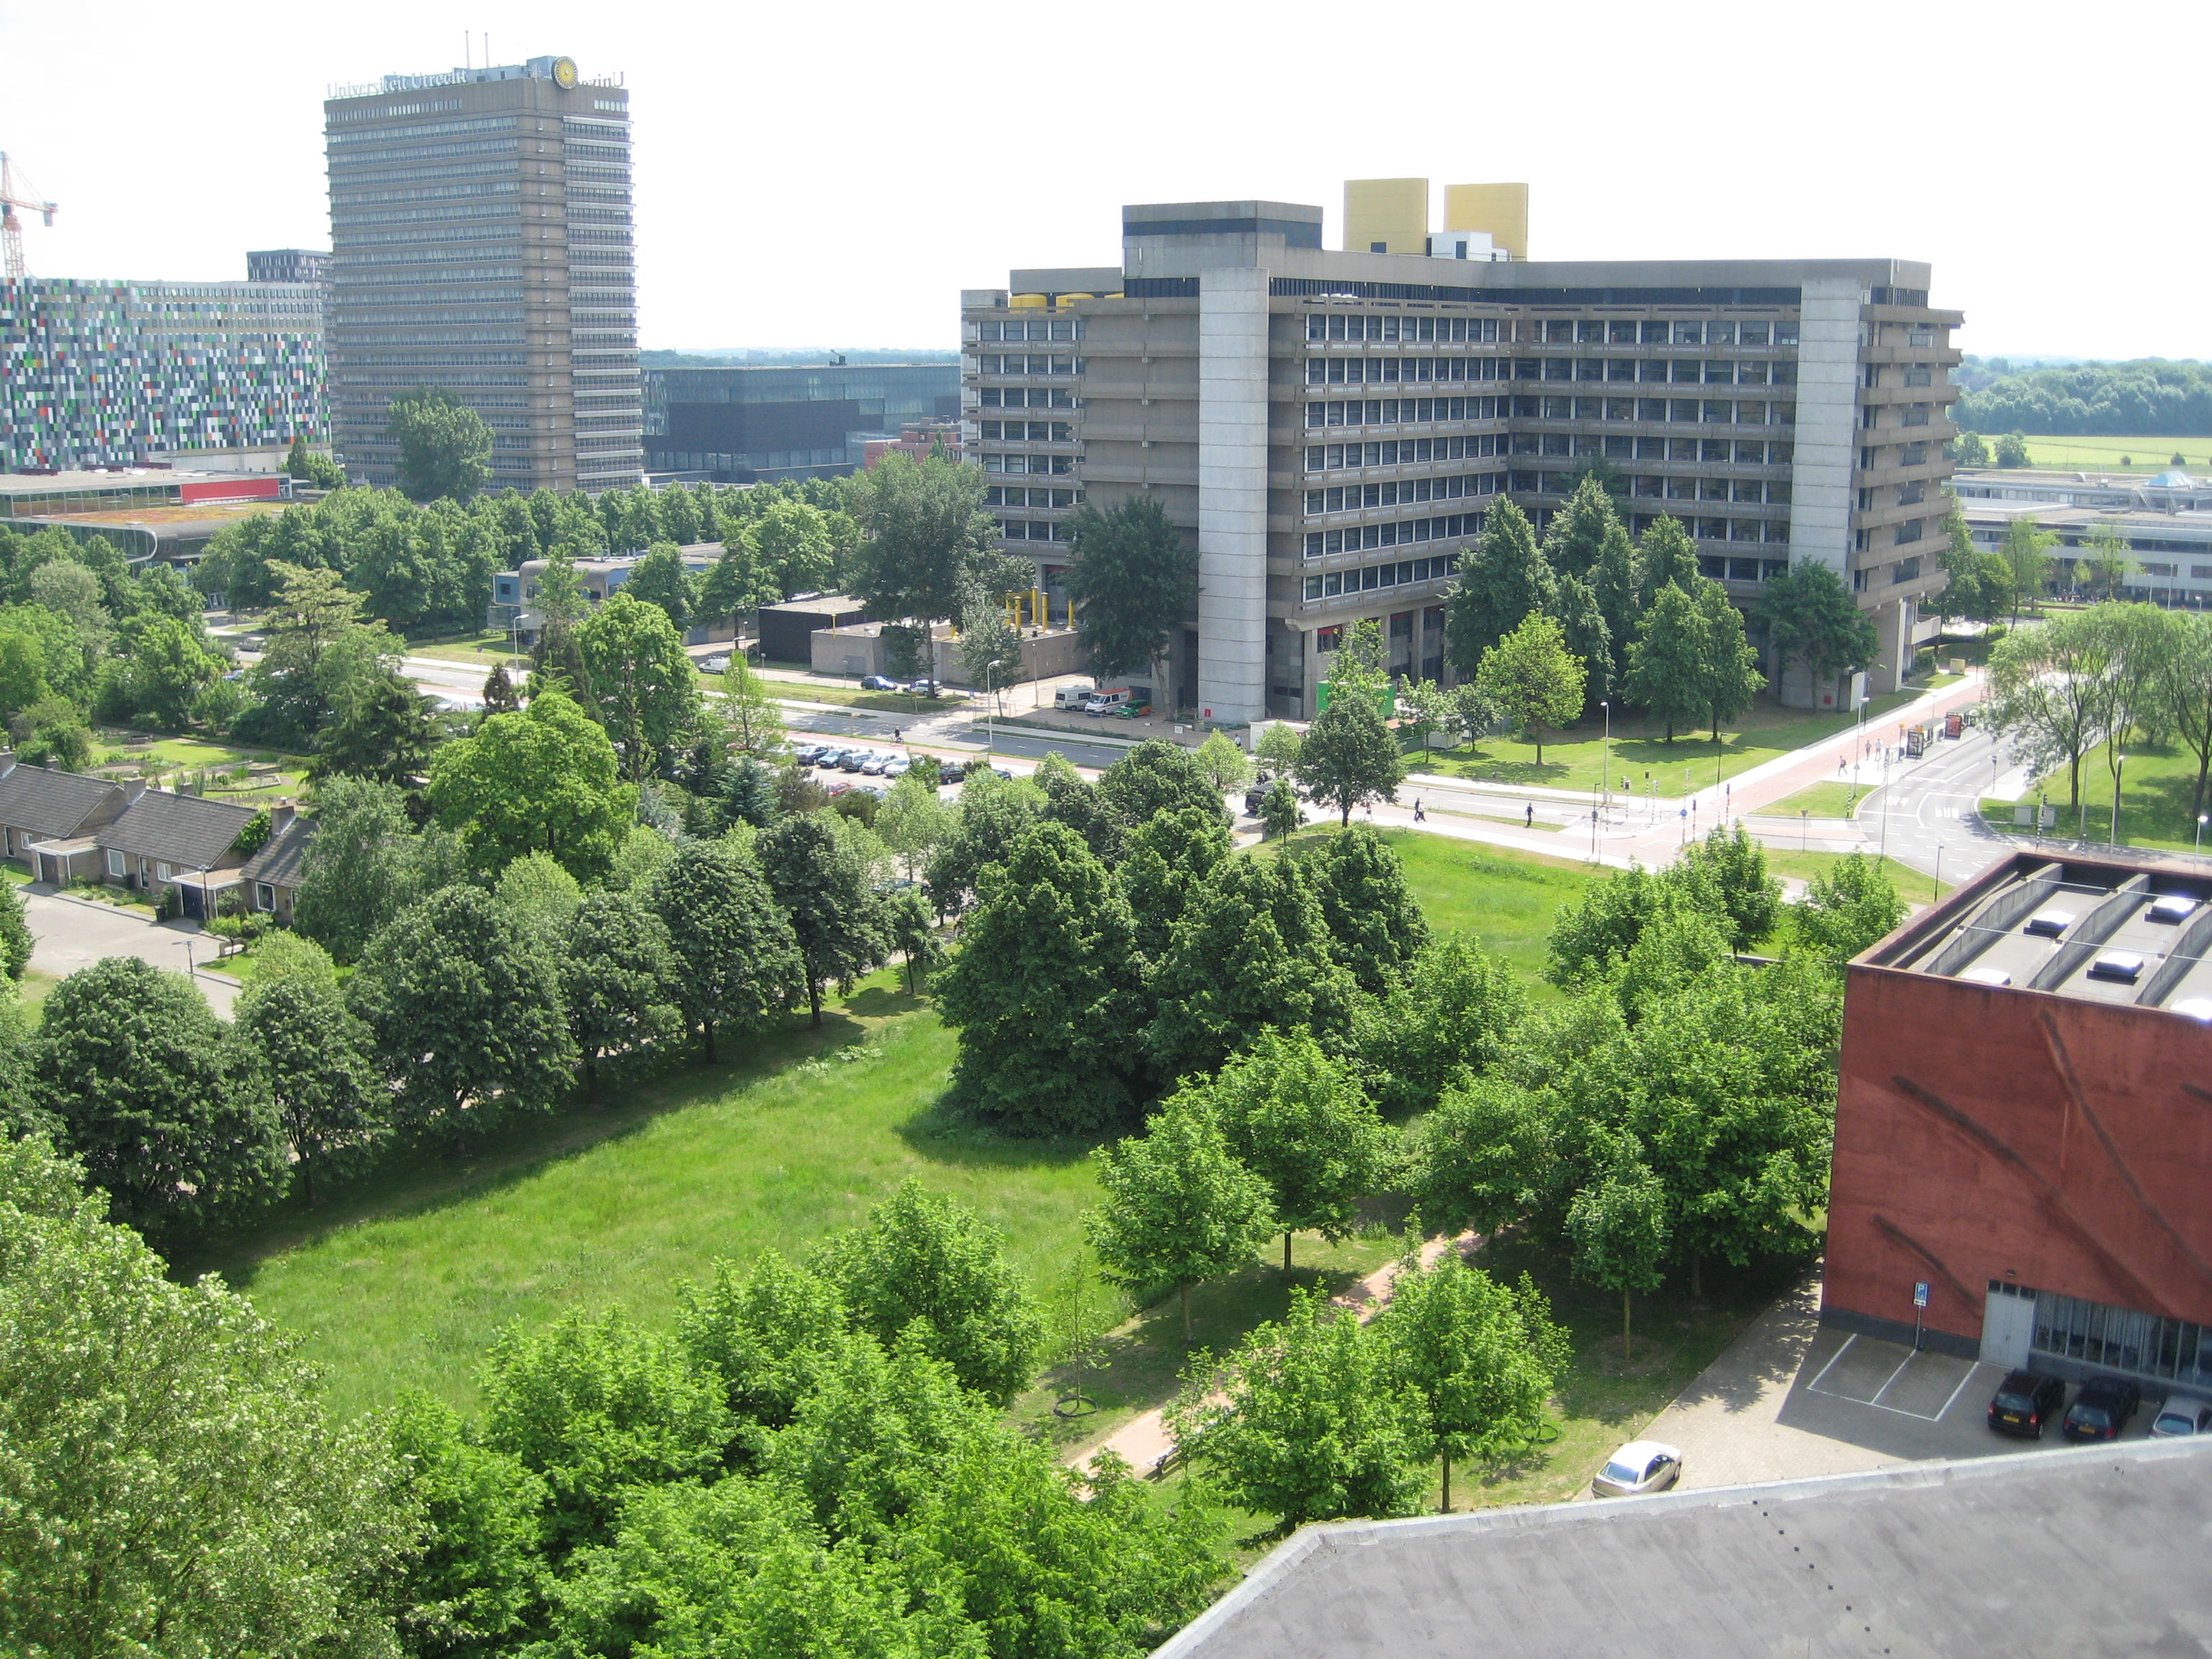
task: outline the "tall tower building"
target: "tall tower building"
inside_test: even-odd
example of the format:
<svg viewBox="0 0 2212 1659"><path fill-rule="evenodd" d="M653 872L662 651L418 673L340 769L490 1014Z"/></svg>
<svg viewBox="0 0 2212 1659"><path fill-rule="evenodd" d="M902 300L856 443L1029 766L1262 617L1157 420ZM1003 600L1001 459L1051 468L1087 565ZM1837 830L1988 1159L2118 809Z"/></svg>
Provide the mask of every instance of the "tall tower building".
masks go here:
<svg viewBox="0 0 2212 1659"><path fill-rule="evenodd" d="M583 80L571 58L544 56L523 64L386 77L373 85L338 88L325 105L332 228L327 358L338 451L359 481L393 483L397 456L383 433L390 401L417 387L443 388L484 417L495 434L490 488L599 489L635 484L643 469L641 390L637 359L628 92L614 79Z"/></svg>

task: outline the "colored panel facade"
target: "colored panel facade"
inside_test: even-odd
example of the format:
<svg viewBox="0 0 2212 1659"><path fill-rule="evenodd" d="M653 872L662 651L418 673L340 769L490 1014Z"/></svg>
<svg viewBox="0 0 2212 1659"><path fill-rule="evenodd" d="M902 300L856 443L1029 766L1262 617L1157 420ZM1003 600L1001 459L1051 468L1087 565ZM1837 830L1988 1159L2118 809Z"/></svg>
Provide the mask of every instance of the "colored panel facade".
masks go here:
<svg viewBox="0 0 2212 1659"><path fill-rule="evenodd" d="M98 282L72 279L0 280L0 471L110 466L164 453L284 446L296 435L318 445L330 438L324 390L321 290L310 284Z"/></svg>
<svg viewBox="0 0 2212 1659"><path fill-rule="evenodd" d="M642 472L628 92L612 79L581 80L569 58L544 57L518 64L398 76L343 92L325 104L332 222L330 344L333 409L339 453L358 481L393 483L398 454L384 432L392 400L419 387L441 388L482 416L494 433L490 487L596 490L635 484Z"/></svg>

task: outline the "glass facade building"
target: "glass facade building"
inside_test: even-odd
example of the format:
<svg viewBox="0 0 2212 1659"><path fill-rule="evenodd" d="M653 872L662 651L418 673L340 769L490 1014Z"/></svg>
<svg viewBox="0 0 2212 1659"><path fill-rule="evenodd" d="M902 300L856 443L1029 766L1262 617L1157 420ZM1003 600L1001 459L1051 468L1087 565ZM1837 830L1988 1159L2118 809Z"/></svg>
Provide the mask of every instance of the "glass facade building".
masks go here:
<svg viewBox="0 0 2212 1659"><path fill-rule="evenodd" d="M321 289L311 284L252 283L200 283L33 278L0 281L0 471L111 466L168 453L283 447L296 436L318 445L330 437L325 400Z"/></svg>
<svg viewBox="0 0 2212 1659"><path fill-rule="evenodd" d="M960 363L943 363L648 368L644 373L644 422L648 464L653 470L705 473L716 482L744 483L846 473L864 464L863 434L896 434L906 422L957 419L960 410Z"/></svg>
<svg viewBox="0 0 2212 1659"><path fill-rule="evenodd" d="M582 80L569 58L546 57L520 64L385 77L379 84L343 89L325 104L332 227L330 335L331 392L339 453L358 480L391 483L398 456L383 434L390 402L416 387L442 388L481 415L493 430L492 488L599 489L635 484L642 472L628 92L613 80Z"/></svg>

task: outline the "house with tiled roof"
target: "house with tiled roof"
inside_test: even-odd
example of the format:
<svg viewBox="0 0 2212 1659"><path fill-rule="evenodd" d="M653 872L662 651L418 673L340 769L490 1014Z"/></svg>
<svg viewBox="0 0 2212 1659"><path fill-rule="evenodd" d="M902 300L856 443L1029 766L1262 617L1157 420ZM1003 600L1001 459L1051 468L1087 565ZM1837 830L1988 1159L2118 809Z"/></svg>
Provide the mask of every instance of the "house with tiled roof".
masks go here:
<svg viewBox="0 0 2212 1659"><path fill-rule="evenodd" d="M91 833L121 813L143 782L126 787L105 779L59 770L51 761L43 767L20 766L13 751L0 750L0 854L27 868L35 878L61 886L74 879L94 878L99 872Z"/></svg>
<svg viewBox="0 0 2212 1659"><path fill-rule="evenodd" d="M259 809L182 793L148 789L92 835L103 860L103 878L145 892L157 900L171 889L178 892L184 916L203 920L214 916L222 894L242 886L248 854L238 845L240 836Z"/></svg>
<svg viewBox="0 0 2212 1659"><path fill-rule="evenodd" d="M317 827L315 819L299 817L290 802L270 808L271 832L268 842L247 861L240 872L250 909L270 915L287 927L292 923L295 903L302 877L305 850Z"/></svg>

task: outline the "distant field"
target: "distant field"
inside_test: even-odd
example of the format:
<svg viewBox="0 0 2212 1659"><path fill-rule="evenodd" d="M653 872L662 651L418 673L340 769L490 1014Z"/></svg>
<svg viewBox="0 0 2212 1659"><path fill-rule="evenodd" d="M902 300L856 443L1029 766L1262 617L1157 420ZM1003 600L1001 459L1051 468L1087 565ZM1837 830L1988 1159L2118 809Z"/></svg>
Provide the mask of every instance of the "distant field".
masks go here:
<svg viewBox="0 0 2212 1659"><path fill-rule="evenodd" d="M2150 474L2168 469L2176 453L2185 457L2185 467L2193 472L2212 472L2212 437L2061 436L2027 434L2026 440L2032 465L2040 467L2116 471L2122 470L2124 456L2126 471ZM1993 444L1993 434L1984 434Z"/></svg>

